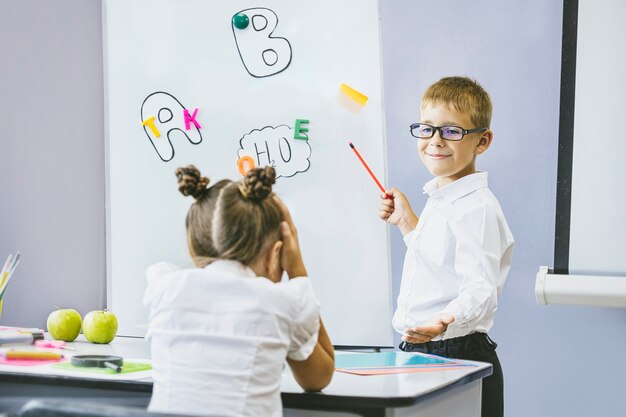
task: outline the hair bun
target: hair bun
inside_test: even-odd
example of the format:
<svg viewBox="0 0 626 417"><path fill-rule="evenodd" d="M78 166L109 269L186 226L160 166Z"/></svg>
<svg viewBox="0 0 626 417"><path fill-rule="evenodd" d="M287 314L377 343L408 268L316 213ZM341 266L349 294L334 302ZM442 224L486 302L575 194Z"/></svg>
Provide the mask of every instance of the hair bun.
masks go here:
<svg viewBox="0 0 626 417"><path fill-rule="evenodd" d="M209 179L205 177L202 177L200 171L193 165L189 165L186 167L181 167L176 169L175 173L178 179L179 191L186 196L192 195L196 200L203 195L209 183Z"/></svg>
<svg viewBox="0 0 626 417"><path fill-rule="evenodd" d="M248 171L246 175L240 183L239 188L243 197L252 201L258 201L266 198L272 193L272 186L276 181L276 173L274 168L270 166L267 166L263 168L254 168Z"/></svg>

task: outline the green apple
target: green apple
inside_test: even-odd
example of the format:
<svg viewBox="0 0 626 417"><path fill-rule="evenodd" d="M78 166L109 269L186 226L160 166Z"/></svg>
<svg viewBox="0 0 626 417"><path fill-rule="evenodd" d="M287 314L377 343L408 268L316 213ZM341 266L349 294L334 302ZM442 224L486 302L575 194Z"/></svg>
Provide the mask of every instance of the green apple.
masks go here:
<svg viewBox="0 0 626 417"><path fill-rule="evenodd" d="M80 333L82 320L80 314L75 309L59 309L54 311L48 316L47 323L48 332L49 332L53 339L69 342L74 341Z"/></svg>
<svg viewBox="0 0 626 417"><path fill-rule="evenodd" d="M115 338L118 327L118 322L116 316L111 312L107 310L97 310L90 312L84 317L82 327L85 338L92 343L106 344L111 342Z"/></svg>

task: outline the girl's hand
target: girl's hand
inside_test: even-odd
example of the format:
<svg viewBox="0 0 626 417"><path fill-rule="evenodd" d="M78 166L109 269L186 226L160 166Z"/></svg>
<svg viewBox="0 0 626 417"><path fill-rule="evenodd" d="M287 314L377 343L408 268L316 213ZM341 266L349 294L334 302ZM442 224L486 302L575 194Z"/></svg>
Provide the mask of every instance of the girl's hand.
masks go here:
<svg viewBox="0 0 626 417"><path fill-rule="evenodd" d="M380 210L379 214L380 218L388 223L398 226L403 235L405 235L415 229L418 222L418 218L411 208L409 203L404 194L395 188L387 190L380 195L381 199Z"/></svg>
<svg viewBox="0 0 626 417"><path fill-rule="evenodd" d="M281 251L281 257L280 261L282 267L287 273L290 278L307 276L308 275L302 259L297 235L297 231L294 225L290 214L287 208L281 200L276 195L274 198L280 208L283 215L284 221L281 223L280 228L283 244Z"/></svg>

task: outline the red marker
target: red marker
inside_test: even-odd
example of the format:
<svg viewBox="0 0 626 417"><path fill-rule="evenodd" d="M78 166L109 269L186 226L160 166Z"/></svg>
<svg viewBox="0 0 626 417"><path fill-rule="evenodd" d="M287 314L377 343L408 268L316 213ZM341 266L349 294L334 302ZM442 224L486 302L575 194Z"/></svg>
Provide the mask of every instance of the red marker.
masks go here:
<svg viewBox="0 0 626 417"><path fill-rule="evenodd" d="M392 197L387 194L386 194L385 190L376 177L362 157L354 145L350 142L348 142L350 147L354 152L363 165L374 181L379 188L387 197L387 198L391 198Z"/></svg>

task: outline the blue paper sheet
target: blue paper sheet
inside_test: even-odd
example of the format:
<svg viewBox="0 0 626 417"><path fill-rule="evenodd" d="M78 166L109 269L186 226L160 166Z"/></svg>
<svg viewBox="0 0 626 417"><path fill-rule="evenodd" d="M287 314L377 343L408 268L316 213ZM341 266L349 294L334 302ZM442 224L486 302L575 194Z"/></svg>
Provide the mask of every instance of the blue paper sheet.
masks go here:
<svg viewBox="0 0 626 417"><path fill-rule="evenodd" d="M387 368L388 367L394 368L411 367L434 367L457 366L468 366L465 362L429 355L417 353L399 352L382 352L378 353L340 354L335 355L335 367L339 369Z"/></svg>

